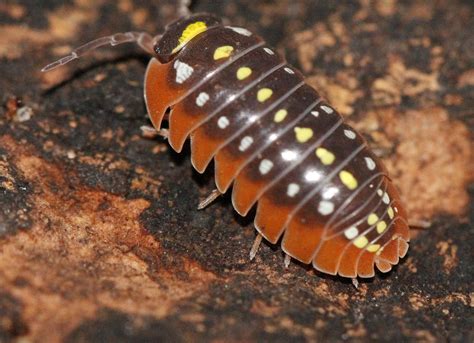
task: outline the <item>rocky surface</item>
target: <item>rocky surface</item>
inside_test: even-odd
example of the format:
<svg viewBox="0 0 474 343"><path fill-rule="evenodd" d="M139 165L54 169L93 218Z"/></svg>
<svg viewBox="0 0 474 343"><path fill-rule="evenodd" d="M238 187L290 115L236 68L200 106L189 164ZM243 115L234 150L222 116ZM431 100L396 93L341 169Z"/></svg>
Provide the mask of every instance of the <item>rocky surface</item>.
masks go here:
<svg viewBox="0 0 474 343"><path fill-rule="evenodd" d="M141 92L147 58L131 45L102 50L50 73L40 74L41 67L86 41L115 32L141 29L156 34L180 13L174 1L91 0L59 1L12 0L0 5L0 92L3 106L0 110L0 342L21 340L26 342L155 341L360 341L367 340L472 342L474 294L472 290L474 266L472 131L474 127L474 66L473 7L470 1L277 1L193 1L192 12L209 11L260 34L306 74L310 82L363 133L374 150L384 159L414 221L431 220L430 229L414 230L409 254L391 273L360 282L359 290L341 278L323 275L304 265L293 263L285 270L280 248L263 243L255 261L248 261L248 253L255 236L251 216L242 219L232 209L228 195L203 211L196 211L197 203L213 189L212 167L202 176L192 170L188 150L178 156L163 140L143 138L139 128L148 122Z"/></svg>

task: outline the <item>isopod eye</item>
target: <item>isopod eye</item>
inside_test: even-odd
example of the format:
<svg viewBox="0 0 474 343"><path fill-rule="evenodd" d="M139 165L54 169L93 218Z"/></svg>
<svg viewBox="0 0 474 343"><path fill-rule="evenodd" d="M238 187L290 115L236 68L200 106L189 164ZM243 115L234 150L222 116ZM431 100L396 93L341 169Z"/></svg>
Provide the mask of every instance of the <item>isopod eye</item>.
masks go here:
<svg viewBox="0 0 474 343"><path fill-rule="evenodd" d="M196 36L212 27L217 26L221 24L221 20L209 14L201 13L177 20L166 27L166 29L160 40L155 45L154 49L160 62L165 63L169 62L177 52L178 52L189 42Z"/></svg>

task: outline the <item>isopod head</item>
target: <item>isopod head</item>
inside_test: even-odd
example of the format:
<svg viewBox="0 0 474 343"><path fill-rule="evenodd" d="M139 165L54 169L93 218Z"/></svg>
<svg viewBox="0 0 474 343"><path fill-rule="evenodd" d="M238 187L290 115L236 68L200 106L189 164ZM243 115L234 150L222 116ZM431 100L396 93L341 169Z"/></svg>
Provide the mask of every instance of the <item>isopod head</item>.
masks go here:
<svg viewBox="0 0 474 343"><path fill-rule="evenodd" d="M177 53L186 46L186 44L199 34L213 27L217 26L222 23L220 19L209 14L198 14L188 17L182 18L168 25L162 37L155 45L154 49L161 63L166 63L172 60Z"/></svg>

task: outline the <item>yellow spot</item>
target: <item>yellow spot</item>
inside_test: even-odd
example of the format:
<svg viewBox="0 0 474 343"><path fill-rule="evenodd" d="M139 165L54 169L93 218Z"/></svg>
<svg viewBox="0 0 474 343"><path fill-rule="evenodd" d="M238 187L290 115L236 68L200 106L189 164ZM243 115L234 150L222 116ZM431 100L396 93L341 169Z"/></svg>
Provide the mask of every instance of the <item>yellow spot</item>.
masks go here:
<svg viewBox="0 0 474 343"><path fill-rule="evenodd" d="M296 138L298 142L303 143L307 142L313 135L313 130L309 128L304 128L296 127L295 126L294 131L296 135Z"/></svg>
<svg viewBox="0 0 474 343"><path fill-rule="evenodd" d="M273 92L271 89L267 88L263 88L258 91L257 96L258 101L262 103L268 99L272 96Z"/></svg>
<svg viewBox="0 0 474 343"><path fill-rule="evenodd" d="M219 47L215 50L213 58L216 60L229 57L233 51L235 49L231 46L228 45L224 46Z"/></svg>
<svg viewBox="0 0 474 343"><path fill-rule="evenodd" d="M379 234L383 233L386 230L387 226L387 225L385 221L381 221L377 224L376 229Z"/></svg>
<svg viewBox="0 0 474 343"><path fill-rule="evenodd" d="M358 183L354 176L349 172L344 170L342 170L339 174L339 176L342 182L348 189L353 190L358 187Z"/></svg>
<svg viewBox="0 0 474 343"><path fill-rule="evenodd" d="M378 220L378 216L374 213L373 213L368 216L367 223L370 225L374 225Z"/></svg>
<svg viewBox="0 0 474 343"><path fill-rule="evenodd" d="M321 161L324 165L328 165L332 164L335 159L335 155L328 150L324 148L317 148L316 151L316 155Z"/></svg>
<svg viewBox="0 0 474 343"><path fill-rule="evenodd" d="M380 244L372 244L367 247L367 251L372 252L377 252L380 248Z"/></svg>
<svg viewBox="0 0 474 343"><path fill-rule="evenodd" d="M379 249L376 253L377 256L380 256L384 248L383 247Z"/></svg>
<svg viewBox="0 0 474 343"><path fill-rule="evenodd" d="M251 75L252 71L249 67L242 67L237 70L237 74L236 75L238 80L243 80L249 76Z"/></svg>
<svg viewBox="0 0 474 343"><path fill-rule="evenodd" d="M393 219L394 215L394 211L393 211L392 207L389 207L387 211L388 214L390 219Z"/></svg>
<svg viewBox="0 0 474 343"><path fill-rule="evenodd" d="M359 236L359 237L355 239L353 243L356 247L361 249L365 247L368 243L368 241L366 237L364 236Z"/></svg>
<svg viewBox="0 0 474 343"><path fill-rule="evenodd" d="M180 38L178 40L178 45L173 49L172 53L174 53L183 47L183 46L197 35L207 30L207 26L205 22L199 21L198 21L188 25L183 31Z"/></svg>
<svg viewBox="0 0 474 343"><path fill-rule="evenodd" d="M275 113L274 120L277 123L282 122L286 117L288 113L286 109L280 109Z"/></svg>

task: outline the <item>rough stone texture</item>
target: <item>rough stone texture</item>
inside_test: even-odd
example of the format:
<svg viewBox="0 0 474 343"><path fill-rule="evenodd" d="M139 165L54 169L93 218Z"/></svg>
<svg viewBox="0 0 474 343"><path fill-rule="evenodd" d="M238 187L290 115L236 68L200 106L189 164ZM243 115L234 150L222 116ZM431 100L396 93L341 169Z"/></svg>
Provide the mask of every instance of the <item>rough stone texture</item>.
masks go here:
<svg viewBox="0 0 474 343"><path fill-rule="evenodd" d="M343 341L347 340L440 341L466 342L474 340L473 324L474 229L472 135L474 124L474 13L471 1L293 1L193 1L192 11L210 11L259 33L307 74L309 80L364 134L375 151L384 158L414 220L431 220L431 228L415 231L408 257L389 274L362 281L358 291L347 280L323 275L296 262L285 270L280 249L264 243L254 262L247 259L255 235L251 218L240 218L232 209L228 195L203 211L196 211L197 202L213 189L212 170L200 176L191 169L189 151L177 156L163 140L142 138L139 127L148 123L141 90L147 59L132 46L102 49L59 70L43 75L38 69L82 43L99 36L132 29L159 33L177 14L176 1L88 0L14 0L0 3L0 88L3 106L0 112L0 340L92 342L97 341Z"/></svg>

